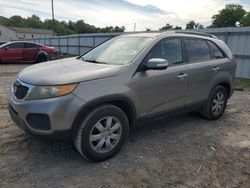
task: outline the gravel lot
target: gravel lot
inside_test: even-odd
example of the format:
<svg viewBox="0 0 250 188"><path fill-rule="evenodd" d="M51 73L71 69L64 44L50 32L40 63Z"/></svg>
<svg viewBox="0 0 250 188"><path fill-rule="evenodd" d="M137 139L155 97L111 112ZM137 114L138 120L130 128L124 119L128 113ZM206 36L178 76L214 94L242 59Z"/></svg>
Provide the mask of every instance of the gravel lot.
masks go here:
<svg viewBox="0 0 250 188"><path fill-rule="evenodd" d="M224 116L219 121L207 121L201 118L196 114L189 114L164 120L149 123L139 130L134 131L120 153L114 158L108 161L101 163L90 163L80 157L75 150L71 143L59 141L47 141L39 140L26 134L14 125L9 116L7 109L7 95L14 79L16 74L27 65L0 65L0 182L0 187L95 187L214 187L250 187L250 92L236 92L229 102L229 105Z"/></svg>

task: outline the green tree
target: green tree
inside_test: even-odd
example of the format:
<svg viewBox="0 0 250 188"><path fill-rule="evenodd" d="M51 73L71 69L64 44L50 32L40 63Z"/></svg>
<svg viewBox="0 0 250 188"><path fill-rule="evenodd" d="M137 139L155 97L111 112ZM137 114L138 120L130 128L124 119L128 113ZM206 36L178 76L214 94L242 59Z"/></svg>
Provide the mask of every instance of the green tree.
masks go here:
<svg viewBox="0 0 250 188"><path fill-rule="evenodd" d="M160 31L173 30L173 25L170 25L168 22L166 25L161 28L159 28L159 32Z"/></svg>
<svg viewBox="0 0 250 188"><path fill-rule="evenodd" d="M78 20L75 24L76 29L76 33L93 33L98 32L98 30L95 26L85 23L84 20Z"/></svg>
<svg viewBox="0 0 250 188"><path fill-rule="evenodd" d="M124 26L121 27L115 26L113 30L111 31L114 32L124 32L125 28Z"/></svg>
<svg viewBox="0 0 250 188"><path fill-rule="evenodd" d="M68 23L68 28L73 31L76 31L76 27L75 22L74 22L70 20Z"/></svg>
<svg viewBox="0 0 250 188"><path fill-rule="evenodd" d="M236 27L236 23L241 21L244 17L246 13L246 12L241 5L233 4L228 4L224 9L220 10L218 14L214 15L212 18L212 24L210 27L216 28L223 27Z"/></svg>
<svg viewBox="0 0 250 188"><path fill-rule="evenodd" d="M166 25L161 28L159 28L159 31L163 31L174 30L182 30L182 27L178 26L173 27L175 26L169 24L168 22Z"/></svg>
<svg viewBox="0 0 250 188"><path fill-rule="evenodd" d="M25 25L30 28L42 28L43 24L43 22L39 19L41 18L35 15L31 15L33 16L27 18L25 21L26 22Z"/></svg>
<svg viewBox="0 0 250 188"><path fill-rule="evenodd" d="M7 23L8 19L2 16L0 16L0 24L3 25L7 25Z"/></svg>
<svg viewBox="0 0 250 188"><path fill-rule="evenodd" d="M104 33L108 32L112 32L113 29L115 29L111 26L107 26L109 27L101 28L97 28L97 32L106 32Z"/></svg>
<svg viewBox="0 0 250 188"><path fill-rule="evenodd" d="M249 12L242 18L241 18L240 22L240 26L250 26L250 12Z"/></svg>
<svg viewBox="0 0 250 188"><path fill-rule="evenodd" d="M182 30L182 27L178 26L176 26L172 29L177 30Z"/></svg>
<svg viewBox="0 0 250 188"><path fill-rule="evenodd" d="M53 30L56 34L57 35L63 35L74 34L75 32L69 29L65 26L63 22L59 22L58 20L54 20L54 22L50 19L46 19L44 22L44 28L47 29Z"/></svg>
<svg viewBox="0 0 250 188"><path fill-rule="evenodd" d="M186 25L186 29L195 29L196 24L195 21L189 21Z"/></svg>
<svg viewBox="0 0 250 188"><path fill-rule="evenodd" d="M20 16L16 15L11 17L6 21L6 26L19 27L27 27L27 25L24 18L23 18Z"/></svg>
<svg viewBox="0 0 250 188"><path fill-rule="evenodd" d="M74 34L79 33L77 34L86 33L107 32L124 32L125 28L124 26L120 27L118 26L112 27L114 26L108 26L103 28L97 27L94 26L84 22L84 20L79 20L75 22L73 21L62 21L54 20L54 22L50 19L46 19L45 21L41 21L39 16L33 15L32 16L27 18L23 18L20 16L15 15L9 18L6 18L2 16L0 16L0 24L7 26L19 27L23 27L43 29L48 29L52 30L58 35L65 35Z"/></svg>
<svg viewBox="0 0 250 188"><path fill-rule="evenodd" d="M203 29L204 27L202 24L198 23L197 23L193 20L191 21L189 21L186 25L186 29Z"/></svg>

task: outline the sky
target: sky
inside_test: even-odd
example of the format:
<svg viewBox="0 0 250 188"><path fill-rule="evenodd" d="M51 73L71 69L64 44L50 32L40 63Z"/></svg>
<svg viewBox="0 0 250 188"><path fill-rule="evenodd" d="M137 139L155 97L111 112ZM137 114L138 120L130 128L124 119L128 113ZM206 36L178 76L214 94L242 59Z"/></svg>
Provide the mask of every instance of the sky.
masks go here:
<svg viewBox="0 0 250 188"><path fill-rule="evenodd" d="M193 20L204 25L210 25L212 15L217 14L219 10L223 9L227 3L234 3L243 5L246 10L250 10L250 0L54 0L54 4L55 18L59 20L66 20L64 21L72 20L74 21L82 19L87 23L100 27L111 26L125 26L127 31L134 31L134 23L136 23L136 31L141 31L149 28L156 31L167 23L184 27L188 21ZM33 14L38 15L43 20L47 18L51 18L51 0L0 0L0 15L2 16L9 17L15 15L20 15L23 17L27 17Z"/></svg>

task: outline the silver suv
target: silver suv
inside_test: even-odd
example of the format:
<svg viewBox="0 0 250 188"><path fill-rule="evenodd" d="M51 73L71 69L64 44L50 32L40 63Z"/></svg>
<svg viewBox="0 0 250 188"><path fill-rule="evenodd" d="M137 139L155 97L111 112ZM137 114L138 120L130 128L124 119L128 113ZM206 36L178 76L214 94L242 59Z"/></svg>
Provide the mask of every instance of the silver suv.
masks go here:
<svg viewBox="0 0 250 188"><path fill-rule="evenodd" d="M145 33L119 36L106 42L77 58L69 58L30 66L19 73L10 93L9 98L9 109L11 117L18 126L30 133L42 136L70 136L80 154L90 160L95 161L103 161L113 156L120 150L130 131L140 121L181 112L200 111L203 117L212 120L220 118L224 112L228 98L233 94L233 78L235 74L236 63L229 49L224 42L211 35L203 33L173 32L160 33Z"/></svg>

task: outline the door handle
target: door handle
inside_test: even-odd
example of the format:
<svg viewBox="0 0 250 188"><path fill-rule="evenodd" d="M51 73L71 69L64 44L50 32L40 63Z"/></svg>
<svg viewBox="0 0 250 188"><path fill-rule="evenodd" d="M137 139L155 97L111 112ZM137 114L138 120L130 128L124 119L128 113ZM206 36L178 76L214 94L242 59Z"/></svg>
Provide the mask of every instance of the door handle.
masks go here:
<svg viewBox="0 0 250 188"><path fill-rule="evenodd" d="M216 72L221 68L219 67L214 67L212 70L215 72Z"/></svg>
<svg viewBox="0 0 250 188"><path fill-rule="evenodd" d="M183 78L188 76L188 74L187 73L183 74L185 73L181 73L176 77L179 79L183 79Z"/></svg>

